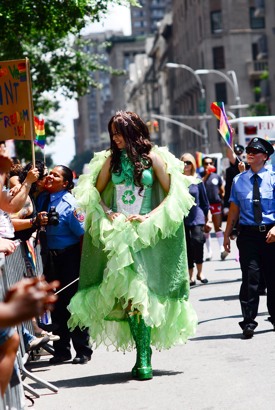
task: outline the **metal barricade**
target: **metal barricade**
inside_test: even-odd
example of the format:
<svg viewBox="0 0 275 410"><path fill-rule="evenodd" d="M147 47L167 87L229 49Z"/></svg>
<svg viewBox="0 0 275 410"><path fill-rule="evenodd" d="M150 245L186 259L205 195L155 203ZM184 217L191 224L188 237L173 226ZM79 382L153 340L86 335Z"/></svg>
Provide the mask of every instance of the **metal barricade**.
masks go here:
<svg viewBox="0 0 275 410"><path fill-rule="evenodd" d="M35 269L30 269L29 263L26 253L26 245L22 243L17 248L15 252L5 258L5 262L1 269L0 280L0 298L2 299L7 290L13 285L25 277L36 275L41 275L43 270L40 252L39 245L33 250L36 263ZM30 386L23 381L28 378L49 389L54 392L58 392L58 388L46 381L35 376L26 369L25 365L30 355L26 351L22 335L21 326L18 326L18 331L20 338L20 346L17 355L17 364L20 370L20 383L16 386L9 386L3 400L0 399L0 410L5 409L24 409L24 394L22 394L23 388L34 396L39 398L39 394ZM33 334L33 326L31 321L24 322L24 326ZM45 345L46 350L53 354L53 349L49 344L47 348Z"/></svg>
<svg viewBox="0 0 275 410"><path fill-rule="evenodd" d="M23 410L25 405L25 401L22 381L21 378L20 373L15 371L18 366L16 362L15 366L14 373L16 373L12 379L16 379L16 383L11 381L7 389L3 398L0 395L0 410ZM3 264L0 268L0 300L2 301L5 295L8 288L6 277L3 273Z"/></svg>

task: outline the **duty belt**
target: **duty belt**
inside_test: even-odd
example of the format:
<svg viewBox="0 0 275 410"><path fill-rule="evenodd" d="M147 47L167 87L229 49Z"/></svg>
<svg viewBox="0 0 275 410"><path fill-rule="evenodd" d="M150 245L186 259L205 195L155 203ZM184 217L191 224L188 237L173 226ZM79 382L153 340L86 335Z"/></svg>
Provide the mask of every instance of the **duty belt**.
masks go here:
<svg viewBox="0 0 275 410"><path fill-rule="evenodd" d="M240 225L239 227L240 231L252 231L261 232L261 233L269 231L275 224L266 224L268 225L263 224L261 225Z"/></svg>
<svg viewBox="0 0 275 410"><path fill-rule="evenodd" d="M62 249L49 249L49 251L52 255L57 256L64 253L69 250L76 247L80 247L79 243L75 243L77 244L74 244Z"/></svg>

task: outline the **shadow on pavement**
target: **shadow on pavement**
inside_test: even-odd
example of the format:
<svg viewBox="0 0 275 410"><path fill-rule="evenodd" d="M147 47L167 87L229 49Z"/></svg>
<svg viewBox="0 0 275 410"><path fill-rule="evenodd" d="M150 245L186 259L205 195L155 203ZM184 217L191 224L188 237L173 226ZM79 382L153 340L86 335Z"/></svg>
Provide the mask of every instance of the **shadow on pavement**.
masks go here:
<svg viewBox="0 0 275 410"><path fill-rule="evenodd" d="M125 372L123 373L114 373L98 375L90 376L59 380L51 380L52 384L59 388L67 388L86 387L90 387L100 385L111 385L116 384L127 383L136 380L132 378L132 377L130 372ZM153 377L171 376L175 376L184 373L177 371L157 370L153 369ZM30 383L30 386L35 389L41 387L36 383Z"/></svg>
<svg viewBox="0 0 275 410"><path fill-rule="evenodd" d="M235 318L237 319L242 318L242 315L240 314L238 315L225 316L221 317L213 318L201 321L198 322L199 325L209 322L218 320L229 319ZM268 312L261 312L256 316L264 316L268 314ZM266 319L267 321L269 320L267 319Z"/></svg>
<svg viewBox="0 0 275 410"><path fill-rule="evenodd" d="M196 285L194 285L190 288L192 289L203 286L207 287L213 285L225 284L229 284L239 282L242 280L240 279L235 279L233 280L220 280L222 281L208 280L210 281L206 284L203 284L198 281L197 281Z"/></svg>
<svg viewBox="0 0 275 410"><path fill-rule="evenodd" d="M221 296L210 298L198 299L202 302L213 301L218 301L222 300L224 301L237 300L239 299L239 295L230 295L226 296Z"/></svg>
<svg viewBox="0 0 275 410"><path fill-rule="evenodd" d="M189 340L192 341L196 341L215 340L236 339L246 340L250 340L251 339L246 339L243 337L241 329L239 333L230 334L216 335L206 336L196 337ZM260 331L255 331L254 336L255 337L257 337L257 335L263 334L271 332L275 332L274 331L273 329L268 329Z"/></svg>

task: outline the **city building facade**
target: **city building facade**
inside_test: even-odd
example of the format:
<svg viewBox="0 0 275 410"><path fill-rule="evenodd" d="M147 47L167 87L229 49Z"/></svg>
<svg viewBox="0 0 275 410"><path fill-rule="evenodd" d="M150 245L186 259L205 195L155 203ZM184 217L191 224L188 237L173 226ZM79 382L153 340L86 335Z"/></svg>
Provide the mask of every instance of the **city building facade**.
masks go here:
<svg viewBox="0 0 275 410"><path fill-rule="evenodd" d="M89 93L78 100L78 118L74 120L75 142L75 150L77 156L88 151L92 153L105 148L109 142L107 138L107 123L110 111L112 105L111 98L110 75L109 71L99 70L91 72L94 82L101 85L100 89L96 87L91 87ZM105 66L109 66L108 55L106 49L103 45L107 38L111 36L113 32L106 32L104 33L94 33L84 37L87 43L86 50L87 54L95 54L100 56L100 63Z"/></svg>
<svg viewBox="0 0 275 410"><path fill-rule="evenodd" d="M217 130L217 122L209 109L212 101L224 101L228 116L265 115L274 113L274 51L272 46L274 39L275 4L270 0L242 0L238 1L216 0L196 0L190 1L174 0L172 4L171 23L167 14L159 26L149 53L150 65L143 74L144 82L148 81L147 88L158 91L158 104L149 103L149 112L152 117L163 117L159 122L159 139L163 144L167 144L172 152L179 157L184 151L225 152L226 147ZM133 83L128 104L134 96L137 107L138 92L146 87L139 80L138 87ZM148 101L154 101L152 94Z"/></svg>
<svg viewBox="0 0 275 410"><path fill-rule="evenodd" d="M174 0L173 5L173 63L182 64L192 68L194 73L184 68L179 67L167 68L170 108L169 114L193 116L191 120L185 120L188 125L202 132L204 136L200 137L192 132L173 125L173 138L172 149L178 155L185 151L192 151L201 145L203 151L218 152L225 147L217 131L217 123L215 118L207 120L207 129L201 129L205 121L196 118L205 115L211 114L210 105L212 101L224 101L227 112L233 116L249 115L249 108L252 106L264 109L267 115L271 112L269 79L268 78L269 63L269 55L267 49L267 32L265 20L266 12L263 2L250 0L230 1L225 0L191 1ZM202 100L201 88L205 89L205 104ZM199 76L202 86L196 77Z"/></svg>
<svg viewBox="0 0 275 410"><path fill-rule="evenodd" d="M156 32L158 27L158 23L162 20L165 14L171 11L172 4L172 0L139 0L140 7L135 7L131 6L131 19L132 35L137 36L151 34Z"/></svg>
<svg viewBox="0 0 275 410"><path fill-rule="evenodd" d="M148 122L154 142L167 146L178 157L184 152L225 152L226 147L217 131L217 122L209 109L212 101L224 101L228 116L266 115L275 113L275 50L273 46L275 31L275 2L271 0L193 0L153 1L145 0L140 2L143 8L131 8L133 36L113 35L108 36L108 64L116 69L125 70L125 74L121 76L109 76L108 84L109 90L108 94L109 98L98 104L96 110L101 110L101 116L91 116L89 106L83 103L86 97L79 104L79 118L90 117L92 127L105 116L105 132L108 118L118 110L125 109L136 111ZM93 148L102 143L103 125L101 121L102 127L93 136L83 124L82 134L78 132L79 147L87 146L87 140L93 138ZM161 14L152 14L155 6L162 11L162 18L153 24L149 14L160 17ZM97 97L90 95L90 104Z"/></svg>

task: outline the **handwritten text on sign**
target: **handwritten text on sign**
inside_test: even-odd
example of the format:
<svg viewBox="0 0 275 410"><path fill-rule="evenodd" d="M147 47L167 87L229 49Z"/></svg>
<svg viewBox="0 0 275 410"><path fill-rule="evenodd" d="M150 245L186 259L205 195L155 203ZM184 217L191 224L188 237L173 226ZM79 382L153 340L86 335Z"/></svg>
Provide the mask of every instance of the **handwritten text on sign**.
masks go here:
<svg viewBox="0 0 275 410"><path fill-rule="evenodd" d="M31 105L29 99L30 92L29 91L30 84L28 82L27 70L29 69L26 63L26 60L14 60L10 61L0 62L0 140L14 139L25 140L31 140L30 121L30 110Z"/></svg>

